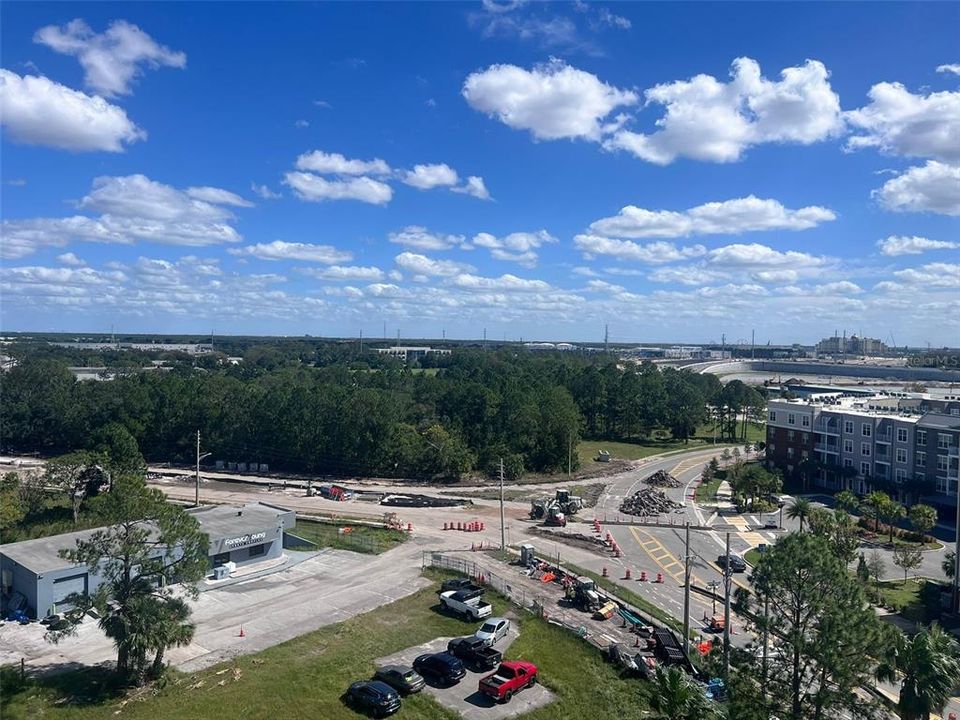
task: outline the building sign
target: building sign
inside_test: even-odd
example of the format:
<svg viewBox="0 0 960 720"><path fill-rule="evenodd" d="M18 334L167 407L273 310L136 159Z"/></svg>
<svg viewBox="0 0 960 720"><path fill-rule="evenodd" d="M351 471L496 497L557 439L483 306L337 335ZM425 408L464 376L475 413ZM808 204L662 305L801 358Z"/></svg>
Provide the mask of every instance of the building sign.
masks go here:
<svg viewBox="0 0 960 720"><path fill-rule="evenodd" d="M234 549L260 543L266 540L266 532L257 532L233 538L224 539L223 546L229 549Z"/></svg>

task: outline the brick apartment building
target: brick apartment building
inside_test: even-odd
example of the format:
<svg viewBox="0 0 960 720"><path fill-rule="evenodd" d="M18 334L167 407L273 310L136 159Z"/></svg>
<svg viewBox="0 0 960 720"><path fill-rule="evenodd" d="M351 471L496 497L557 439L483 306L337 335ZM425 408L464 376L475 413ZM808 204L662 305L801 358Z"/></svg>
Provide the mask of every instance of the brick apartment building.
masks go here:
<svg viewBox="0 0 960 720"><path fill-rule="evenodd" d="M809 395L802 399L771 400L768 406L766 460L768 467L780 469L787 478L805 481L830 493L846 489L862 495L876 489L885 490L906 503L924 502L937 508L943 521L954 519L960 457L960 398L932 399L922 394L898 393L866 395L833 391Z"/></svg>

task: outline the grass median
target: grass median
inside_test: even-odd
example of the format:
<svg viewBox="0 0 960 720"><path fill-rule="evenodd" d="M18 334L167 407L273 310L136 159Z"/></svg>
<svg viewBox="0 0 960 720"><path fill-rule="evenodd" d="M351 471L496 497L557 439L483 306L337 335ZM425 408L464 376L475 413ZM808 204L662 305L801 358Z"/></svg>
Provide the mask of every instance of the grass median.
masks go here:
<svg viewBox="0 0 960 720"><path fill-rule="evenodd" d="M308 717L336 720L362 717L343 704L340 697L352 681L372 677L375 659L439 637L465 635L476 629L476 623L465 623L436 612L435 585L403 599L338 624L329 626L266 650L190 674L172 671L161 684L126 693L112 686L109 673L102 669L72 670L42 679L19 681L19 668L7 666L0 670L0 715L6 720L41 718L48 720L89 720L112 718L186 720L227 717L248 720ZM543 683L558 696L557 702L523 716L532 720L581 720L602 708L604 716L639 720L649 715L649 684L621 677L616 669L602 660L599 652L572 634L525 613L520 613L521 634L506 654L510 659L526 659L539 665ZM440 706L428 693L405 698L397 718L453 720L459 716ZM494 593L487 593L495 614L504 614L509 608L507 601ZM428 569L427 576L437 580L447 575ZM474 688L463 688L466 695Z"/></svg>

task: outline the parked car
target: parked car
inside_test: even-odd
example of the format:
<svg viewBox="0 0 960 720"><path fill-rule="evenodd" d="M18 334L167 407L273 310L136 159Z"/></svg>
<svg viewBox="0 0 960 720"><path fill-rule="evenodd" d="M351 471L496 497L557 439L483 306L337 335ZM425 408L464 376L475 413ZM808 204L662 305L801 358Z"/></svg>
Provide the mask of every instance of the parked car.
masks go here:
<svg viewBox="0 0 960 720"><path fill-rule="evenodd" d="M479 692L499 702L507 703L512 699L513 695L522 690L536 684L538 671L536 665L522 661L508 661L501 664L494 673L485 677L479 681Z"/></svg>
<svg viewBox="0 0 960 720"><path fill-rule="evenodd" d="M730 556L722 555L717 558L717 563L721 568L726 569L728 562L731 572L745 572L747 568L747 565L743 558L737 555L731 554Z"/></svg>
<svg viewBox="0 0 960 720"><path fill-rule="evenodd" d="M765 529L779 529L779 525L778 521L776 517L771 516L767 518L764 522L763 527Z"/></svg>
<svg viewBox="0 0 960 720"><path fill-rule="evenodd" d="M454 578L443 581L441 585L441 588L438 594L442 594L443 592L479 589L470 578Z"/></svg>
<svg viewBox="0 0 960 720"><path fill-rule="evenodd" d="M441 607L451 613L465 620L479 620L489 617L492 613L492 606L487 602L483 600L483 590L478 588L466 590L441 592L440 597Z"/></svg>
<svg viewBox="0 0 960 720"><path fill-rule="evenodd" d="M466 664L484 671L496 668L503 658L501 652L491 647L482 639L475 635L466 637L453 639L448 644L448 652L456 657Z"/></svg>
<svg viewBox="0 0 960 720"><path fill-rule="evenodd" d="M391 687L383 682L374 680L372 681L359 681L352 684L347 691L346 696L347 702L355 708L369 713L376 717L383 717L399 710L401 705L399 694Z"/></svg>
<svg viewBox="0 0 960 720"><path fill-rule="evenodd" d="M445 653L426 654L418 656L413 663L414 670L423 676L428 676L445 685L452 685L457 683L465 676L466 672L462 662L451 654Z"/></svg>
<svg viewBox="0 0 960 720"><path fill-rule="evenodd" d="M477 638L484 642L487 646L491 646L507 635L511 623L508 619L500 617L494 617L486 620L483 625L479 628L475 634Z"/></svg>
<svg viewBox="0 0 960 720"><path fill-rule="evenodd" d="M425 683L424 678L410 667L398 665L388 665L378 669L373 678L387 684L399 692L406 694L410 694L418 692L424 687Z"/></svg>

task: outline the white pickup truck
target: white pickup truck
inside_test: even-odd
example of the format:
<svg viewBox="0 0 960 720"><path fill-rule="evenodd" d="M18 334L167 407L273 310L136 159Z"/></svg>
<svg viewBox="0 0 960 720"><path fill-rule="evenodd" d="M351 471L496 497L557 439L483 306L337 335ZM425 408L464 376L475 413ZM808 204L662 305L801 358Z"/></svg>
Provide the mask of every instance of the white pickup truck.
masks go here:
<svg viewBox="0 0 960 720"><path fill-rule="evenodd" d="M491 605L483 600L482 590L468 590L464 591L448 591L440 594L441 607L466 620L479 620L489 617L493 611Z"/></svg>

